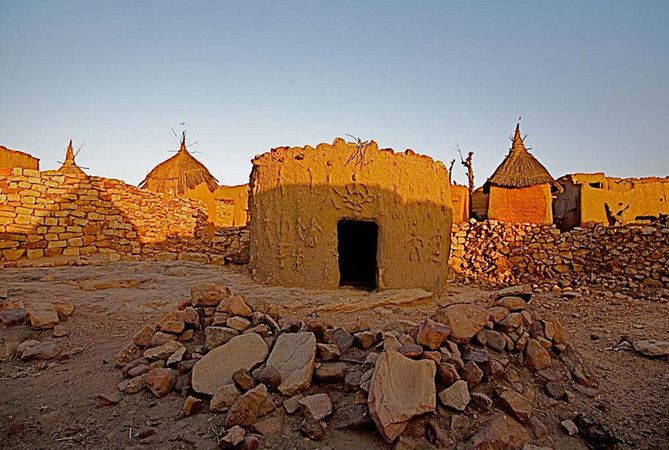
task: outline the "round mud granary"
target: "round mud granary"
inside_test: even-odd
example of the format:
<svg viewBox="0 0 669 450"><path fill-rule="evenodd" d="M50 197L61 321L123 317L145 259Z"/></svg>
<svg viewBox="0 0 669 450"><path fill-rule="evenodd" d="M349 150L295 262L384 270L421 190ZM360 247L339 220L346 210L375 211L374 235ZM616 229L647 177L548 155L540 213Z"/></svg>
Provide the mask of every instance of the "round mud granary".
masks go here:
<svg viewBox="0 0 669 450"><path fill-rule="evenodd" d="M452 205L448 170L442 163L408 150L401 154L388 149L378 149L377 143L348 143L339 137L331 144L321 144L316 147L280 147L253 159L250 190L250 266L257 278L263 281L283 285L325 289L349 286L363 289L418 288L439 292L446 286L452 219Z"/></svg>

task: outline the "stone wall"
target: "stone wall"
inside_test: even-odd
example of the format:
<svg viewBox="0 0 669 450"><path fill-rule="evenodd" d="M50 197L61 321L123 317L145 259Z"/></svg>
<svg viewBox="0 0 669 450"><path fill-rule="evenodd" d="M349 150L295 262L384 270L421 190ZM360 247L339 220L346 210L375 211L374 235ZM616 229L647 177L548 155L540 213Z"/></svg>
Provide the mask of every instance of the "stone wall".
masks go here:
<svg viewBox="0 0 669 450"><path fill-rule="evenodd" d="M575 228L569 232L561 232L553 225L516 224L499 222L491 220L454 225L450 263L451 269L458 280L485 282L499 284L553 280L561 287L575 287L583 285L598 285L621 288L636 288L646 287L669 288L669 224L658 222L651 226L628 225L616 227Z"/></svg>
<svg viewBox="0 0 669 450"><path fill-rule="evenodd" d="M131 186L121 181L97 177L76 178L54 171L41 172L27 169L13 169L11 176L0 176L0 263L6 266L49 257L75 257L104 254L111 259L149 257L168 259L178 258L217 261L231 260L245 262L248 250L246 229L234 228L217 229L207 223L206 207L197 200L171 198Z"/></svg>

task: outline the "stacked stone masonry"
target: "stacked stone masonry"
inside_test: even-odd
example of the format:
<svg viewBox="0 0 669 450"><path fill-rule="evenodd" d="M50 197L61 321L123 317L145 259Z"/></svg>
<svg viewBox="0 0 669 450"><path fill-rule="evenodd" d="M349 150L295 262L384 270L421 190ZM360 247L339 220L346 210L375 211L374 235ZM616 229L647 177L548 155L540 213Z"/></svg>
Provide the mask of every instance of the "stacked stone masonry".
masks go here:
<svg viewBox="0 0 669 450"><path fill-rule="evenodd" d="M14 169L9 176L0 176L0 264L7 266L44 257L106 255L111 259L134 258L182 259L216 263L228 261L244 263L248 258L248 236L245 228L215 228L208 224L204 205L196 200L170 198L131 186L121 181L97 177L72 177L56 171L41 172L28 169Z"/></svg>
<svg viewBox="0 0 669 450"><path fill-rule="evenodd" d="M587 228L575 228L568 232L561 232L552 224L520 224L504 223L491 220L479 222L467 222L453 226L452 252L449 264L456 278L462 281L506 284L552 280L563 286L606 284L624 288L669 288L669 224L659 221L652 225L629 225L613 227L598 226Z"/></svg>

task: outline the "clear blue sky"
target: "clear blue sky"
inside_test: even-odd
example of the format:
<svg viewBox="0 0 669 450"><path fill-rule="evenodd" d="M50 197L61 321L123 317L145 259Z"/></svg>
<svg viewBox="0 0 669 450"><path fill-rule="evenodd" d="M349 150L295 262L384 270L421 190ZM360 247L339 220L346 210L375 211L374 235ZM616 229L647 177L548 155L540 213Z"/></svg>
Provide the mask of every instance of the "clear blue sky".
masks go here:
<svg viewBox="0 0 669 450"><path fill-rule="evenodd" d="M448 163L454 156L454 145L475 152L477 186L483 182L505 156L517 116L521 116L527 144L555 177L574 171L603 171L618 176L669 175L669 1L548 1L480 2L334 1L312 2L70 1L0 1L0 144L40 156L43 169L56 168L69 138L85 146L78 159L93 174L123 179L134 184L178 146L169 133L185 120L196 146L196 155L224 185L247 182L253 156L280 145L314 145L349 133L398 150L410 148ZM461 166L456 166L454 179L465 182Z"/></svg>

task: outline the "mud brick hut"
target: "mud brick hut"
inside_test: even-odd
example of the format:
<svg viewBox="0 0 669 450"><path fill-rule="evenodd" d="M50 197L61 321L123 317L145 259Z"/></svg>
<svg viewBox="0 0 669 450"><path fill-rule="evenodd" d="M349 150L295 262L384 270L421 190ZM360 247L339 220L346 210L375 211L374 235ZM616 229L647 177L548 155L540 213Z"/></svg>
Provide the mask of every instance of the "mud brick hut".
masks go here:
<svg viewBox="0 0 669 450"><path fill-rule="evenodd" d="M3 146L0 146L0 174L4 173L9 174L13 168L17 168L39 170L39 159L27 153L17 150L13 150Z"/></svg>
<svg viewBox="0 0 669 450"><path fill-rule="evenodd" d="M144 180L140 183L138 187L176 198L186 198L202 201L206 206L209 222L218 227L237 226L242 226L246 224L248 196L248 185L232 186L219 186L217 179L211 174L209 170L188 151L184 131L182 138L180 149L175 155L164 161L151 170Z"/></svg>
<svg viewBox="0 0 669 450"><path fill-rule="evenodd" d="M608 177L601 173L582 173L565 175L557 180L564 190L556 195L553 205L555 223L561 229L566 231L578 226L588 226L596 224L611 225L621 225L629 223L653 221L661 215L669 215L669 177L625 178Z"/></svg>
<svg viewBox="0 0 669 450"><path fill-rule="evenodd" d="M77 164L75 160L76 155L73 149L72 139L70 139L66 152L66 156L61 166L58 170L58 172L74 177L83 178L87 177L87 175Z"/></svg>
<svg viewBox="0 0 669 450"><path fill-rule="evenodd" d="M374 141L366 143L348 143L338 137L331 145L324 143L315 147L280 147L254 158L250 187L250 266L257 279L281 285L331 289L345 287L368 289L410 288L417 287L439 292L446 285L452 220L452 204L448 170L442 163L408 150L403 153L396 153L389 149L379 149Z"/></svg>
<svg viewBox="0 0 669 450"><path fill-rule="evenodd" d="M556 187L556 183L545 167L527 150L520 132L520 124L516 125L512 147L504 160L484 185L484 193L489 194L487 217L493 220L520 223L552 223L552 188Z"/></svg>

